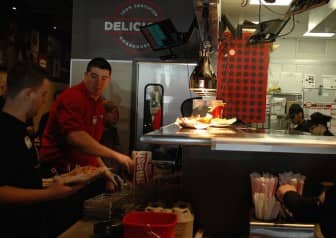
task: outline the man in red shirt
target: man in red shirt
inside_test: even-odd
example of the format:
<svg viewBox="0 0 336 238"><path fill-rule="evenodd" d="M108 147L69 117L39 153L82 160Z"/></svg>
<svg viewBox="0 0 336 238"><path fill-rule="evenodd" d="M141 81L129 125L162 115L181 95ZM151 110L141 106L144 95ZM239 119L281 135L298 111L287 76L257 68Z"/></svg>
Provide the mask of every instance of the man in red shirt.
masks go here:
<svg viewBox="0 0 336 238"><path fill-rule="evenodd" d="M123 165L130 171L133 165L133 161L128 156L113 150L99 143L101 137L103 132L105 111L103 105L102 94L111 79L111 65L103 58L94 58L89 62L82 82L62 92L56 99L51 108L49 118L42 136L40 155L41 162L48 165L47 167L56 168L58 172L67 172L70 166L72 168L76 165L91 165L99 167L106 166L100 157L116 160Z"/></svg>

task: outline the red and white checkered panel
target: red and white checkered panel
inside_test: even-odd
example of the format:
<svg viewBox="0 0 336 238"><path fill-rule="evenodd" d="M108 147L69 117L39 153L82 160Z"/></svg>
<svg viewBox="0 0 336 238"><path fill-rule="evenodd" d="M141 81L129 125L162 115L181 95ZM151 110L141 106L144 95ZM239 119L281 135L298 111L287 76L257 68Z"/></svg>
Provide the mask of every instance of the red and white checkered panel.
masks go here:
<svg viewBox="0 0 336 238"><path fill-rule="evenodd" d="M234 39L229 32L223 32L223 40L219 45L217 75L218 80L217 99L222 99L226 104L224 108L224 117L229 118L236 117L246 123L265 123L266 98L267 82L269 60L269 44L259 44L251 46L247 46L246 43L250 33L243 33L242 39Z"/></svg>

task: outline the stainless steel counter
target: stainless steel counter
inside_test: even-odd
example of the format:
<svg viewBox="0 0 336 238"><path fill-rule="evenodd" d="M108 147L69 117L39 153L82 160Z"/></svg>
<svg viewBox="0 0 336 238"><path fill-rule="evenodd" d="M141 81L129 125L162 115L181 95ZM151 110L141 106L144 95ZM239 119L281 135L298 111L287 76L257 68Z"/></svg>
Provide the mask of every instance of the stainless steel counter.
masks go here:
<svg viewBox="0 0 336 238"><path fill-rule="evenodd" d="M176 144L192 146L207 146L214 150L240 151L263 152L303 153L316 154L336 154L336 137L332 136L314 136L305 134L291 133L287 131L231 127L219 128L209 127L206 129L187 129L173 123L163 127L158 130L149 133L142 136L140 139L143 142L151 144Z"/></svg>
<svg viewBox="0 0 336 238"><path fill-rule="evenodd" d="M263 224L254 222L250 222L251 228L250 238L274 238L289 237L293 237L314 238L314 231L315 227L314 225L298 226L293 227L293 224L276 225L268 223ZM58 238L75 238L79 237L84 238L92 238L94 235L94 224L99 221L91 220L87 220L81 219L69 228L63 233Z"/></svg>
<svg viewBox="0 0 336 238"><path fill-rule="evenodd" d="M143 135L140 139L143 143L163 145L181 145L179 156L181 162L183 193L184 199L192 204L199 223L214 237L262 237L261 233L270 237L290 237L283 234L289 229L273 229L272 234L259 227L250 227L249 223L250 219L251 197L249 174L253 172L261 172L265 171L274 174L286 171L296 171L310 178L305 185L305 190L313 192L314 182L333 180L336 160L336 137L330 136L314 136L286 131L280 131L234 127L216 128L211 127L201 130L183 128L175 124L170 124L155 131ZM308 230L305 237L311 237L312 231Z"/></svg>

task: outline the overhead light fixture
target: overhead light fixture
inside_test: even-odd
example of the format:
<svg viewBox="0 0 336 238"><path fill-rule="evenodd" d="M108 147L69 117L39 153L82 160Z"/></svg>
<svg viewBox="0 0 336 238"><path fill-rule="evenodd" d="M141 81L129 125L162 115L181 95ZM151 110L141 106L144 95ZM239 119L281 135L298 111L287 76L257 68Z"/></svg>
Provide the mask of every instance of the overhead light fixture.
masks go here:
<svg viewBox="0 0 336 238"><path fill-rule="evenodd" d="M326 37L324 38L332 37L336 34L334 33L317 33L307 32L302 35L305 37Z"/></svg>
<svg viewBox="0 0 336 238"><path fill-rule="evenodd" d="M17 10L16 6L12 6L12 10L15 10L13 11Z"/></svg>
<svg viewBox="0 0 336 238"><path fill-rule="evenodd" d="M215 96L217 89L217 79L210 62L210 52L212 47L209 36L209 2L203 2L202 16L204 21L204 35L202 40L200 44L200 57L198 62L196 66L192 72L190 76L189 85L189 89L196 94L202 96Z"/></svg>
<svg viewBox="0 0 336 238"><path fill-rule="evenodd" d="M263 5L267 5L280 6L289 6L291 4L292 0L277 0L273 1L267 0L249 0L249 4L252 5L259 5L261 1L262 6Z"/></svg>
<svg viewBox="0 0 336 238"><path fill-rule="evenodd" d="M209 41L206 41L201 43L200 55L200 58L196 66L191 74L189 82L189 89L196 94L202 96L212 96L216 95L217 87L217 79L210 62L210 58L209 54L211 46Z"/></svg>

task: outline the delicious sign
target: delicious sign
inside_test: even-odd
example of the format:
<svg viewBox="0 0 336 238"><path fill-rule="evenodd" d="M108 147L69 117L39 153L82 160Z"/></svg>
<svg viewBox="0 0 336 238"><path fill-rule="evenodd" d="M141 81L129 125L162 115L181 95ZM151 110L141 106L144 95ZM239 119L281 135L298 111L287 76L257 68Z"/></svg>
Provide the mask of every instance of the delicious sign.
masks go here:
<svg viewBox="0 0 336 238"><path fill-rule="evenodd" d="M107 17L104 23L104 31L109 34L113 37L114 41L126 50L131 50L135 54L139 54L143 50L149 50L149 44L145 40L140 31L140 27L149 24L153 22L162 20L164 16L162 12L160 7L151 2L129 2L125 5L123 4L117 7L112 17Z"/></svg>
<svg viewBox="0 0 336 238"><path fill-rule="evenodd" d="M187 31L194 17L193 0L172 0L168 1L152 0L132 0L134 1L116 0L112 1L108 0L100 0L99 2L93 1L74 0L74 4L72 46L72 58L90 58L98 55L111 59L117 59L130 60L139 57L155 58L162 54L162 52L153 52L144 37L140 31L140 27L153 22L157 22L167 18L171 19L175 25L179 32L183 32ZM197 42L191 43L195 45L198 50Z"/></svg>

